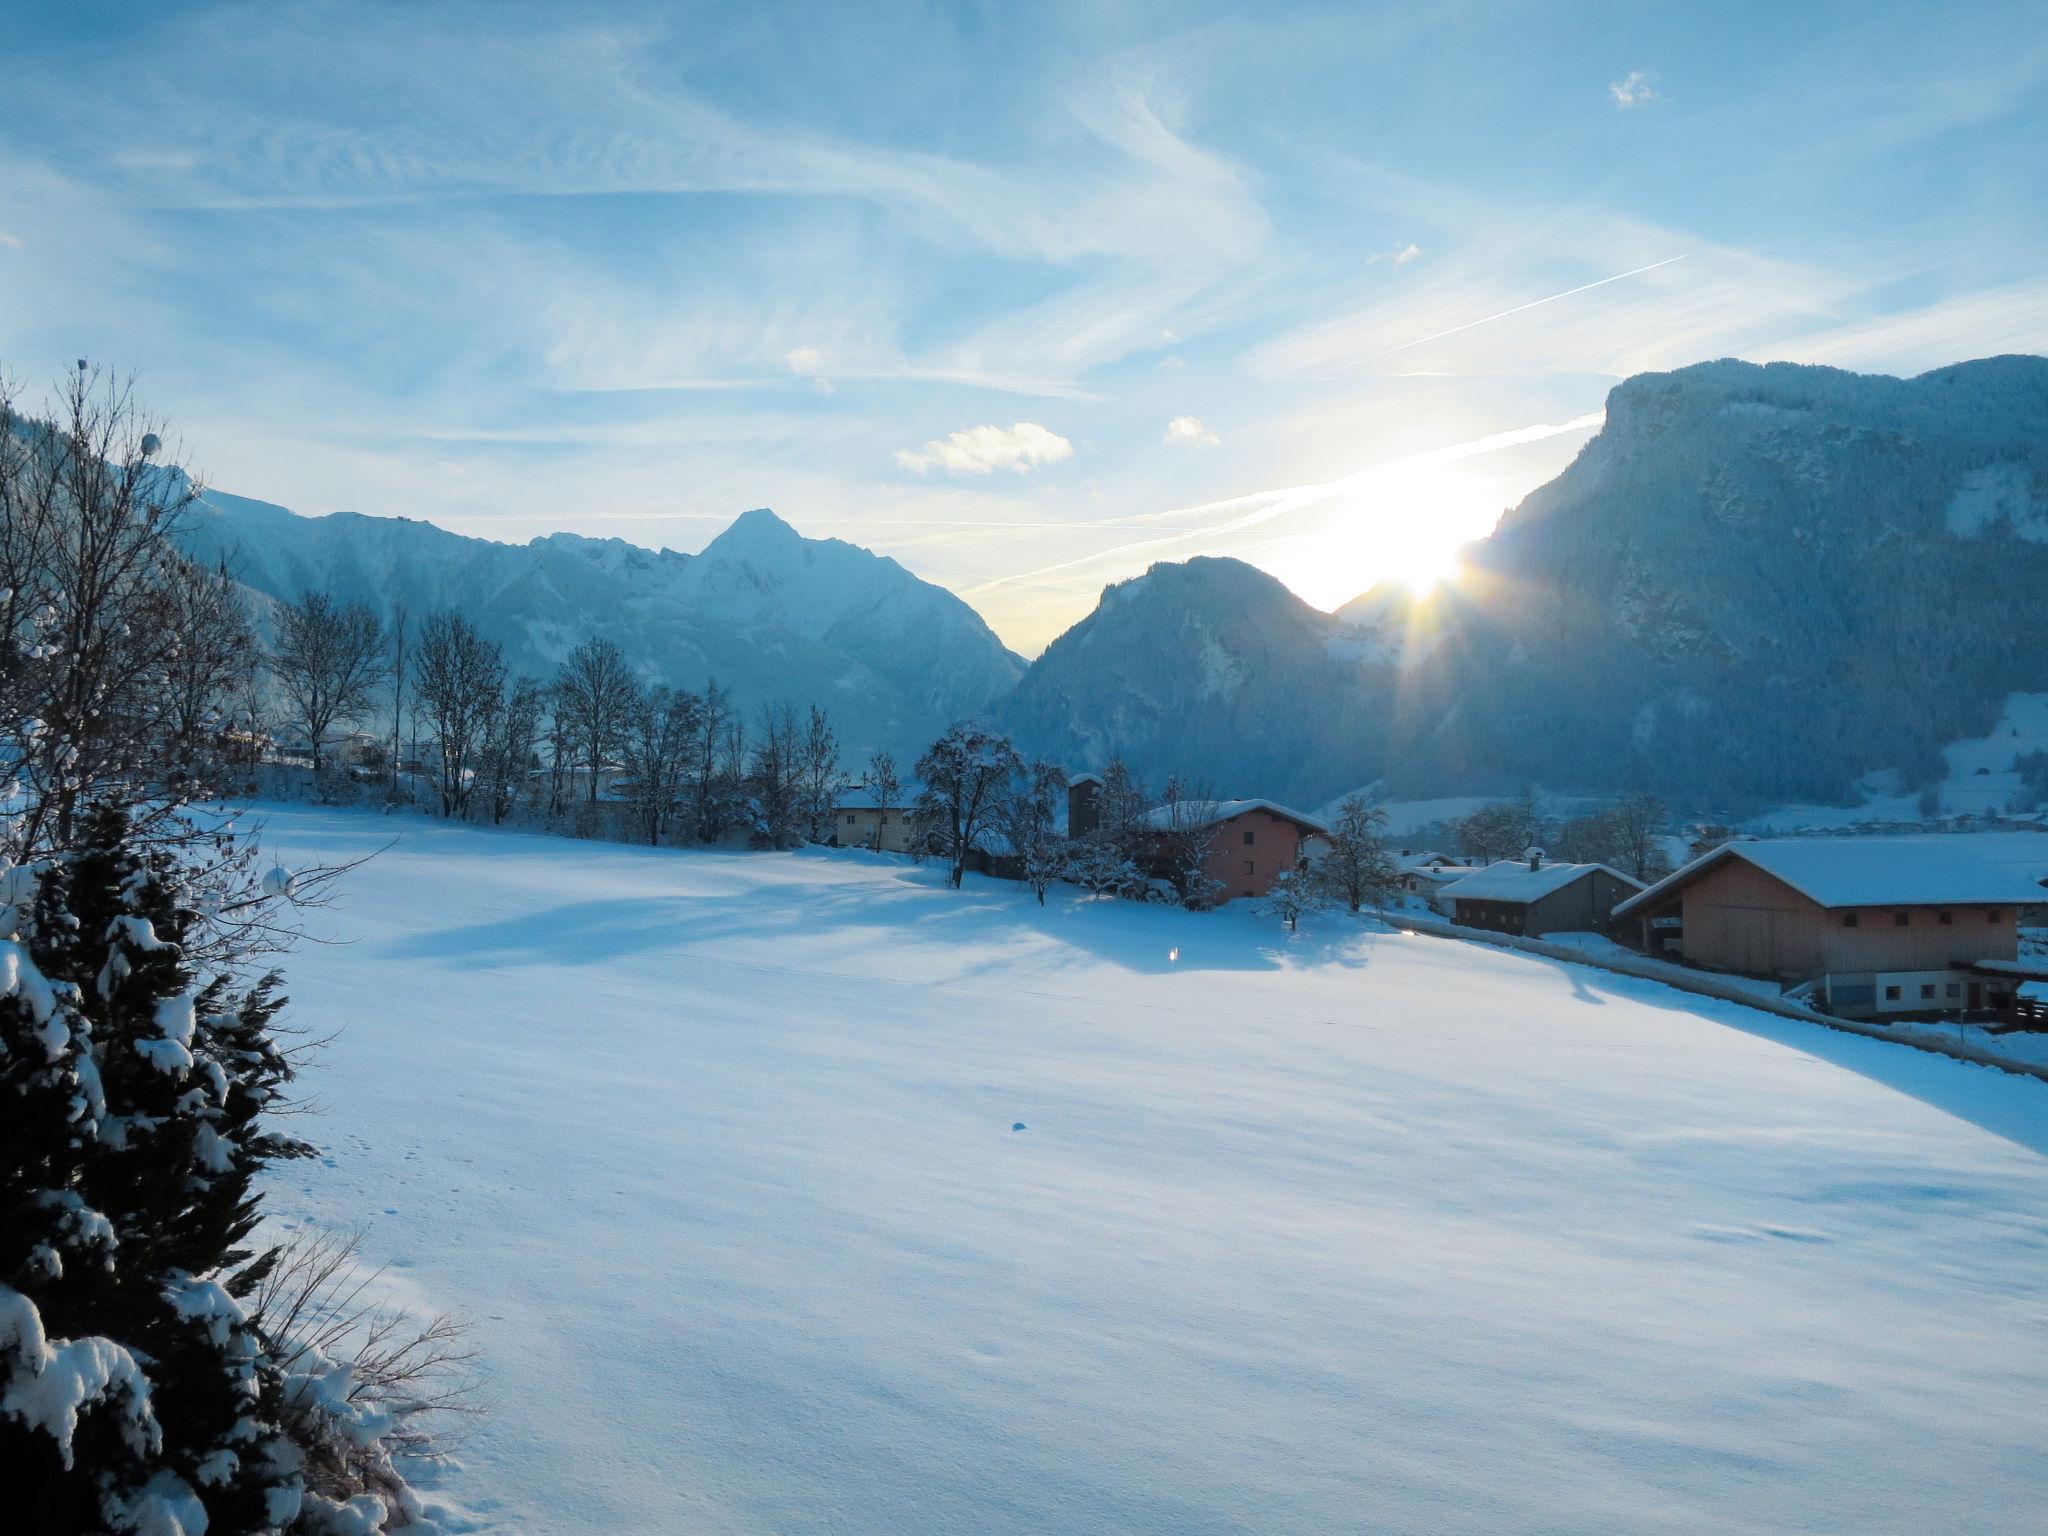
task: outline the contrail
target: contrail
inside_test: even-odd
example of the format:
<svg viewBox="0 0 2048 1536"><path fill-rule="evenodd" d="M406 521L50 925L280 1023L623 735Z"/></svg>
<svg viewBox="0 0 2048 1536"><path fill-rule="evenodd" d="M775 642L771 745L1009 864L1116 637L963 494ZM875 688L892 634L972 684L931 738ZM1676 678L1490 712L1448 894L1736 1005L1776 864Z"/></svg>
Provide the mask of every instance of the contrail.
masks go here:
<svg viewBox="0 0 2048 1536"><path fill-rule="evenodd" d="M1688 259L1687 253L1588 283L1398 345L1356 360L1345 366L1356 366L1386 357L1581 293Z"/></svg>

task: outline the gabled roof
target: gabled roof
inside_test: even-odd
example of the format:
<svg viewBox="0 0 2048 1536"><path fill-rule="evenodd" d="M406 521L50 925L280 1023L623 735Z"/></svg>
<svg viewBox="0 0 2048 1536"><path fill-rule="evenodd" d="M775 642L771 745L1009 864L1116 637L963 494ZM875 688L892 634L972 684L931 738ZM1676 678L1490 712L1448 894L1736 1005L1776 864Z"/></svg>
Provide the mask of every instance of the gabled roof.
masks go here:
<svg viewBox="0 0 2048 1536"><path fill-rule="evenodd" d="M1640 889L1642 883L1604 864L1543 862L1533 870L1526 859L1496 861L1444 886L1438 895L1466 899L1523 902L1534 902L1597 872L1604 872L1628 886Z"/></svg>
<svg viewBox="0 0 2048 1536"><path fill-rule="evenodd" d="M1824 909L1929 905L2048 905L2042 878L2048 877L2048 835L2019 833L1774 839L1726 843L1707 852L1615 909L1616 916L1647 906L1732 858L1759 868Z"/></svg>
<svg viewBox="0 0 2048 1536"><path fill-rule="evenodd" d="M1093 772L1083 772L1071 776L1068 781L1068 788L1074 788L1086 783L1092 783L1100 786L1104 782L1101 776Z"/></svg>
<svg viewBox="0 0 2048 1536"><path fill-rule="evenodd" d="M1307 831L1325 836L1329 836L1330 828L1318 819L1266 799L1239 799L1201 802L1183 802L1179 809L1181 815L1196 825L1211 826L1224 823L1251 812L1262 811L1292 823ZM1174 807L1158 806L1144 813L1143 822L1155 830L1168 830L1174 825Z"/></svg>

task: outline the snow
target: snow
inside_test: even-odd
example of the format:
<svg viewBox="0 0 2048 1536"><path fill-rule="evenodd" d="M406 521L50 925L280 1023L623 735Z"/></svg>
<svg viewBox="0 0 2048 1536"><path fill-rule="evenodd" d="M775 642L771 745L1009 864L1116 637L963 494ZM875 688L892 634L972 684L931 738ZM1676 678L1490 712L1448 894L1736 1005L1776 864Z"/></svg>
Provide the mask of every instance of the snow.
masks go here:
<svg viewBox="0 0 2048 1536"><path fill-rule="evenodd" d="M1753 864L1825 908L1915 905L2034 905L2048 902L2048 835L2024 832L1863 837L1792 838L1734 842L1718 846L1615 909L1618 915L1643 906L1687 882L1713 863L1732 858Z"/></svg>
<svg viewBox="0 0 2048 1536"><path fill-rule="evenodd" d="M0 1283L0 1355L12 1355L22 1369L8 1371L0 1390L0 1416L47 1435L56 1442L65 1467L71 1467L80 1414L89 1406L116 1403L123 1437L138 1452L155 1449L161 1438L151 1409L148 1383L133 1354L103 1336L51 1341L46 1336L40 1314L32 1299Z"/></svg>
<svg viewBox="0 0 2048 1536"><path fill-rule="evenodd" d="M1603 871L1627 885L1640 887L1640 882L1603 864L1543 862L1533 869L1527 859L1498 860L1440 888L1438 896L1474 900L1533 902L1564 888L1595 871Z"/></svg>
<svg viewBox="0 0 2048 1536"><path fill-rule="evenodd" d="M1152 808L1144 813L1142 820L1153 829L1167 830L1179 824L1208 826L1221 824L1253 811L1263 811L1309 830L1327 836L1331 830L1325 822L1268 799L1251 798L1199 802L1190 800L1181 803L1178 808L1165 805Z"/></svg>
<svg viewBox="0 0 2048 1536"><path fill-rule="evenodd" d="M328 863L401 839L313 919L333 939L290 956L291 1024L338 1037L308 1074L325 1155L276 1169L269 1206L276 1226L358 1229L398 1302L470 1314L492 1374L491 1411L428 1498L443 1530L975 1532L2017 1530L2048 1493L2036 1427L2048 1384L2048 1089L2041 1083L1539 957L1312 915L1295 938L1250 908L1200 915L1061 892L1041 911L1022 887L866 855L683 853L499 834L329 811L277 811L270 836Z"/></svg>

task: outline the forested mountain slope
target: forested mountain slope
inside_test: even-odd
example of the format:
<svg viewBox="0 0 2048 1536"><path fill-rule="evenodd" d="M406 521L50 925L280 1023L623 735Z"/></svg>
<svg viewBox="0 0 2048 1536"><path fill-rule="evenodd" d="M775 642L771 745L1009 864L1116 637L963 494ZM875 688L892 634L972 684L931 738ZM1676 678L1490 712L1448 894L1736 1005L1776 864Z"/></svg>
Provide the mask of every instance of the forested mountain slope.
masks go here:
<svg viewBox="0 0 2048 1536"><path fill-rule="evenodd" d="M1394 793L1491 792L1534 780L1559 789L1653 788L1690 803L1738 807L1785 799L1841 799L1872 768L1936 775L1942 743L1987 730L2008 692L2048 687L2048 359L2001 356L1903 380L1814 367L1722 361L1628 380L1610 392L1606 425L1563 474L1522 501L1471 554L1462 578L1418 605L1397 589L1375 589L1328 618L1232 560L1159 567L1105 592L1102 606L1042 656L998 713L1030 746L1090 763L1121 751L1152 779L1176 770L1218 780L1220 790L1318 799L1379 779Z"/></svg>

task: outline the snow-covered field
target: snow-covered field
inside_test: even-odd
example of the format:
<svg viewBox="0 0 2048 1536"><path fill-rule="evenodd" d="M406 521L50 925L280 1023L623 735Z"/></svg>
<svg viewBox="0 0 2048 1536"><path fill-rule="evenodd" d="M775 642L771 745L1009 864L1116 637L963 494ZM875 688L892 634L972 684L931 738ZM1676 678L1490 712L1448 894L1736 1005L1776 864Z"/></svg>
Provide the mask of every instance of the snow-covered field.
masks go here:
<svg viewBox="0 0 2048 1536"><path fill-rule="evenodd" d="M268 840L290 862L355 853L402 833L319 922L347 942L291 956L296 1023L343 1031L309 1076L325 1158L283 1169L271 1198L281 1223L359 1226L402 1300L469 1311L494 1373L492 1414L432 1495L445 1528L536 1532L2017 1532L2037 1529L2048 1486L2038 1427L2048 1395L2048 1087L1532 956L1317 919L1292 943L1250 909L1203 916L1064 897L1042 912L1014 885L940 889L936 872L854 854L682 854L487 833L342 812L276 811Z"/></svg>

